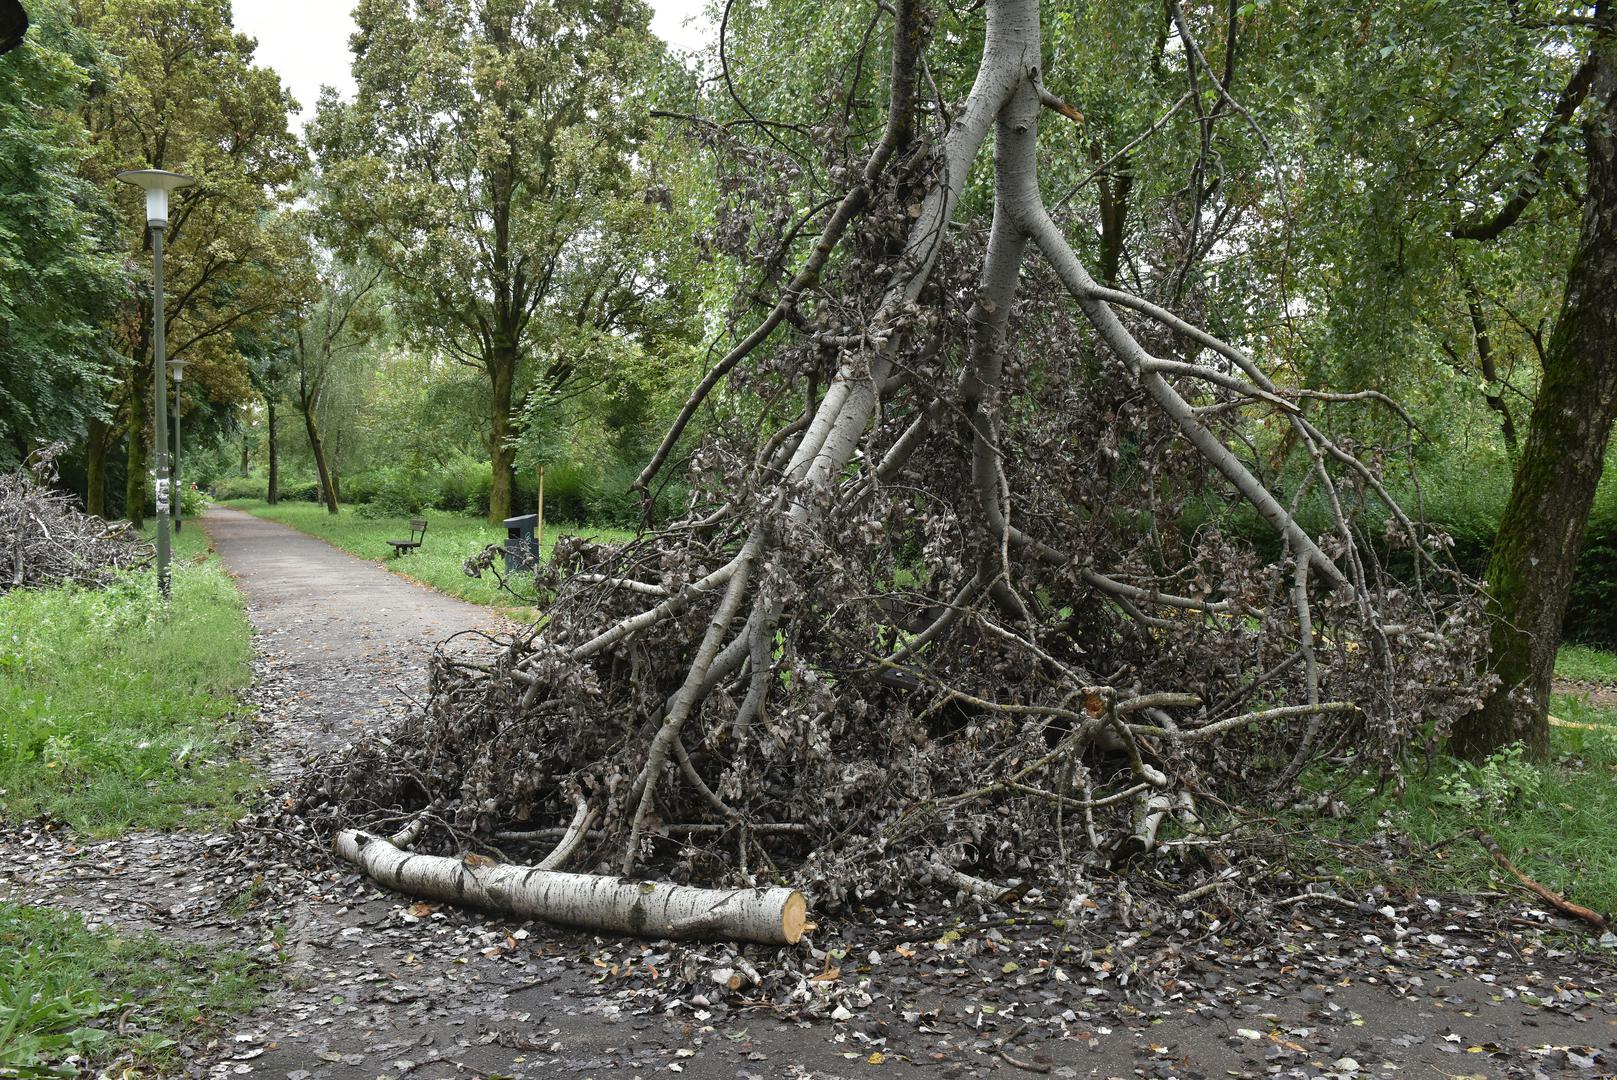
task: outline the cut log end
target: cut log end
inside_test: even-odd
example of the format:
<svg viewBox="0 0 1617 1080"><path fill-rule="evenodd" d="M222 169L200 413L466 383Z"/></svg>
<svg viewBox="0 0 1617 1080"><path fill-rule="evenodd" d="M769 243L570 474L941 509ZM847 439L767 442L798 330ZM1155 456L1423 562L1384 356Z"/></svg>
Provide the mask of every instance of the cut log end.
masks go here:
<svg viewBox="0 0 1617 1080"><path fill-rule="evenodd" d="M793 889L782 908L782 936L786 944L797 944L801 939L807 927L807 907L806 900L802 893Z"/></svg>

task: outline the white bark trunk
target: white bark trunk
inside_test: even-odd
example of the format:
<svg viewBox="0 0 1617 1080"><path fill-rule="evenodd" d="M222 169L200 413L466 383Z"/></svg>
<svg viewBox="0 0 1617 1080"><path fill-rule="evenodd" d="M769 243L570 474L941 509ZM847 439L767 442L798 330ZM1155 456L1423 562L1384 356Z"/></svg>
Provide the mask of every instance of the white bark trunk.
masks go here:
<svg viewBox="0 0 1617 1080"><path fill-rule="evenodd" d="M796 944L806 925L806 901L799 891L782 887L720 890L553 871L477 858L470 860L409 853L385 838L357 830L343 830L334 841L336 852L382 886L416 896L587 929L653 938L696 938L755 942L774 945Z"/></svg>

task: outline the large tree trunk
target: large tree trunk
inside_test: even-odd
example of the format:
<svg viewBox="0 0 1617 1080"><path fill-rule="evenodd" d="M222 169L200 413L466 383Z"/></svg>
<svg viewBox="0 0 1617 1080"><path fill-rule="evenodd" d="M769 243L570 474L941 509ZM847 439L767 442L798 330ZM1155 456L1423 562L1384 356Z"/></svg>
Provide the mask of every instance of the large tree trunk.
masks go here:
<svg viewBox="0 0 1617 1080"><path fill-rule="evenodd" d="M1568 277L1565 299L1546 355L1544 376L1532 412L1529 431L1491 556L1487 580L1492 615L1490 662L1500 681L1480 710L1456 726L1450 748L1475 760L1514 742L1524 742L1532 755L1541 757L1548 753L1548 695L1570 588L1617 407L1617 131L1617 38L1607 37L1595 43L1596 64L1585 131L1588 179L1579 244Z"/></svg>
<svg viewBox="0 0 1617 1080"><path fill-rule="evenodd" d="M488 369L492 386L490 450L492 466L489 513L490 523L498 524L511 515L515 477L515 452L509 445L517 353L514 344L507 340L496 342L489 359Z"/></svg>
<svg viewBox="0 0 1617 1080"><path fill-rule="evenodd" d="M322 497L329 513L334 515L340 513L334 480L329 467L324 445L319 433L316 418L318 395L301 401L301 409L305 422L306 431L311 451L316 463Z"/></svg>
<svg viewBox="0 0 1617 1080"><path fill-rule="evenodd" d="M89 421L86 442L86 482L85 501L87 512L98 517L106 517L106 499L107 491L106 470L107 456L112 436L111 425L103 420L93 418Z"/></svg>
<svg viewBox="0 0 1617 1080"><path fill-rule="evenodd" d="M279 503L279 486L278 451L276 426L277 420L277 412L273 397L266 397L267 411L267 442L268 474L266 500L271 506Z"/></svg>

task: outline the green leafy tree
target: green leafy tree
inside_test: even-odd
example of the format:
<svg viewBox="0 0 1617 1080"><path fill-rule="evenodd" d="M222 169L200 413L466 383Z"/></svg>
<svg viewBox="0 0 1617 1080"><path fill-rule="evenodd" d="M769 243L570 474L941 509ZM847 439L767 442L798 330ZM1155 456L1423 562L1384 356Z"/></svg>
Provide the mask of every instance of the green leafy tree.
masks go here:
<svg viewBox="0 0 1617 1080"><path fill-rule="evenodd" d="M33 26L21 46L0 60L0 437L19 458L56 439L77 441L91 420L98 417L109 379L111 352L102 322L128 287L113 246L112 213L103 193L77 172L90 149L77 109L101 56L84 34L72 26L61 2L33 4Z"/></svg>
<svg viewBox="0 0 1617 1080"><path fill-rule="evenodd" d="M280 195L299 174L305 157L287 122L293 102L273 71L253 65L254 41L232 31L227 0L77 0L77 19L116 61L84 98L83 111L95 148L84 174L116 197L123 241L131 263L145 273L150 259L143 201L138 190L114 182L114 175L125 168L154 167L189 173L198 181L173 199L165 244L165 307L169 356L192 361L187 383L193 392L221 402L245 403L252 395L234 334L296 306L308 283L299 268L295 240L271 214ZM95 510L105 505L104 461L120 438L127 437L125 513L139 522L146 502L146 452L151 390L151 296L148 288L122 307L112 325L121 358L118 385L106 401L105 418L92 423L88 437L88 504Z"/></svg>
<svg viewBox="0 0 1617 1080"><path fill-rule="evenodd" d="M644 107L635 97L660 54L647 28L649 9L637 0L442 0L406 4L363 0L355 10L354 73L358 88L351 105L326 95L310 131L337 245L351 255L362 251L384 269L406 340L484 372L489 390L490 518L510 515L514 482L513 415L524 371L547 322L612 314L611 299L632 290L634 274L613 272L633 258L614 226L613 204L642 196L632 159L643 133ZM564 355L531 375L531 380L558 389L576 373Z"/></svg>

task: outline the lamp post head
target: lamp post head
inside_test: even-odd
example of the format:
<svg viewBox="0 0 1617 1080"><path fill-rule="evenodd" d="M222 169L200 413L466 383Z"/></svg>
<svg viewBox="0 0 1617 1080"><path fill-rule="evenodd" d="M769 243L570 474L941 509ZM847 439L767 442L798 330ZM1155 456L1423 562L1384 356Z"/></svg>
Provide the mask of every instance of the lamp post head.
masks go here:
<svg viewBox="0 0 1617 1080"><path fill-rule="evenodd" d="M157 169L138 169L117 173L117 179L141 188L146 191L147 222L149 227L167 228L168 220L168 192L174 189L194 184L194 179L184 175Z"/></svg>
<svg viewBox="0 0 1617 1080"><path fill-rule="evenodd" d="M177 385L183 382L184 369L189 361L182 359L170 359L167 363L174 381Z"/></svg>

